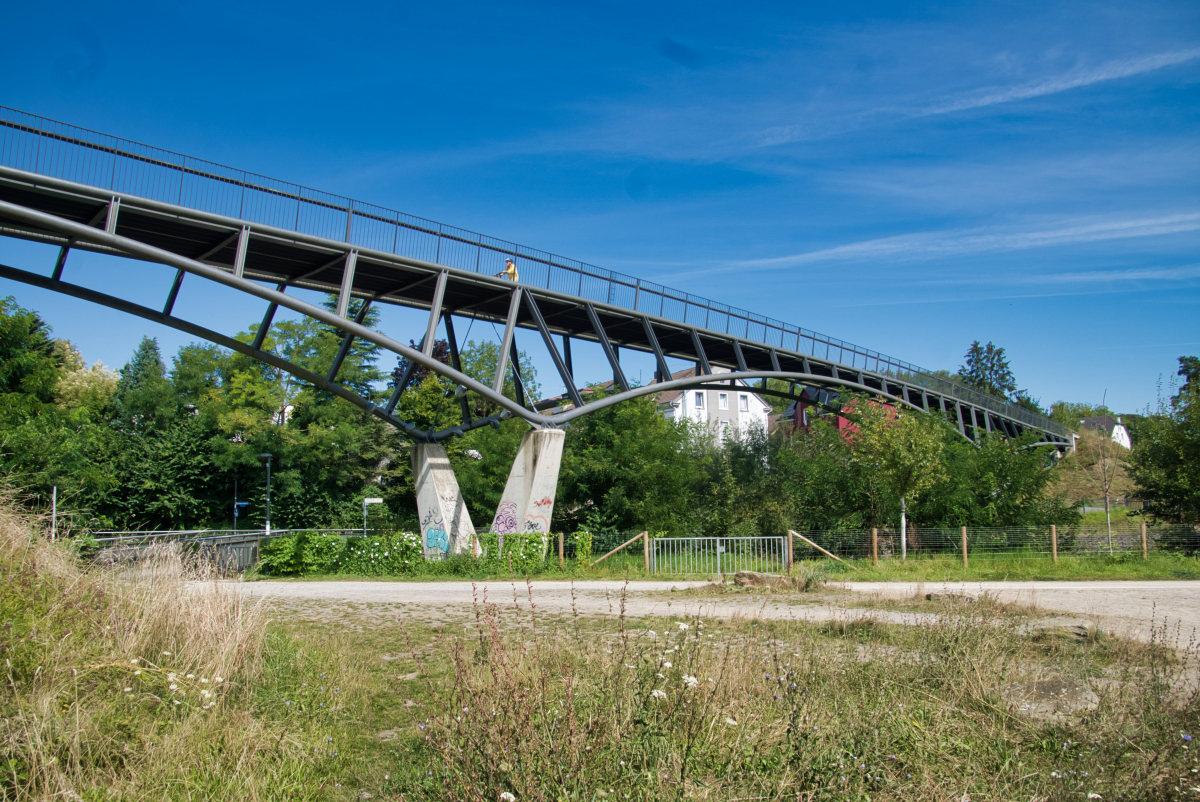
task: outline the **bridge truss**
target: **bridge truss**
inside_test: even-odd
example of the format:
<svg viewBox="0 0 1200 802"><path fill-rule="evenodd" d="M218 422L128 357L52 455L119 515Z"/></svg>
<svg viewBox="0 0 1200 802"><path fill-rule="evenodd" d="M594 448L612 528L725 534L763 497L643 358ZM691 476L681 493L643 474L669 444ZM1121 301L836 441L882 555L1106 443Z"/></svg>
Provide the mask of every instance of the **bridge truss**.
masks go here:
<svg viewBox="0 0 1200 802"><path fill-rule="evenodd" d="M640 396L716 383L759 382L758 393L819 400L844 390L870 394L899 406L946 414L969 439L979 430L1015 437L1034 429L1044 443L1067 446L1067 431L1054 421L891 357L739 309L544 252L0 107L0 235L58 245L60 251L50 274L0 264L0 276L87 300L181 330L284 370L391 423L417 443L431 444L507 417L520 417L537 429L554 429L580 416ZM85 250L159 264L175 272L161 309L122 299L119 285L104 293L70 282L70 251ZM191 274L262 299L267 305L253 343L244 343L175 314L175 306ZM342 345L328 373L320 376L262 347L280 306L341 330ZM463 422L447 429L423 431L396 416L398 402L416 365L430 369L460 387ZM338 383L338 373L355 337L368 341L407 360L409 371L381 405ZM462 373L454 324L455 317L504 324L499 367L490 386ZM516 368L517 330L536 332L549 352L571 403L527 400ZM430 311L418 349L361 325L372 304L390 304ZM574 376L571 340L598 343L613 370L614 394L586 397ZM656 384L635 388L625 376L619 357L621 348L654 355ZM339 300L333 312L288 294L294 288L331 293ZM494 416L472 418L463 390L474 392L501 408ZM431 356L439 322L445 325L452 363L447 367ZM696 376L673 381L667 357L695 363ZM520 283L493 276L512 258L520 271ZM515 399L501 393L508 370L514 375ZM767 379L786 381L787 392L768 388ZM355 317L348 314L351 298L362 300Z"/></svg>

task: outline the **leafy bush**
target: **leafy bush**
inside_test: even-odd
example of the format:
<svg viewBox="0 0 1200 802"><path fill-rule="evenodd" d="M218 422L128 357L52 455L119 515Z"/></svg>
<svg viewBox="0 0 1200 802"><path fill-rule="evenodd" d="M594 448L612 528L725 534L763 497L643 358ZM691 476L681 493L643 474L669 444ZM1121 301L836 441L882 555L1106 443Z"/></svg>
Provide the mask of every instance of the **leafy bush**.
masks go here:
<svg viewBox="0 0 1200 802"><path fill-rule="evenodd" d="M346 538L344 548L330 566L330 570L340 573L368 576L384 576L412 573L425 562L419 534L409 532L397 532L390 535Z"/></svg>
<svg viewBox="0 0 1200 802"><path fill-rule="evenodd" d="M262 572L272 575L291 575L297 573L298 569L296 556L297 548L297 536L283 536L270 539L260 550L260 564Z"/></svg>
<svg viewBox="0 0 1200 802"><path fill-rule="evenodd" d="M477 535L481 550L478 562L485 567L507 570L511 564L512 571L528 573L543 566L549 546L549 534L531 531L530 533L511 533L504 536L504 550L499 549L498 535L491 533Z"/></svg>
<svg viewBox="0 0 1200 802"><path fill-rule="evenodd" d="M591 564L593 535L590 531L584 530L578 530L572 535L574 543L576 559L577 565L581 568L587 568Z"/></svg>

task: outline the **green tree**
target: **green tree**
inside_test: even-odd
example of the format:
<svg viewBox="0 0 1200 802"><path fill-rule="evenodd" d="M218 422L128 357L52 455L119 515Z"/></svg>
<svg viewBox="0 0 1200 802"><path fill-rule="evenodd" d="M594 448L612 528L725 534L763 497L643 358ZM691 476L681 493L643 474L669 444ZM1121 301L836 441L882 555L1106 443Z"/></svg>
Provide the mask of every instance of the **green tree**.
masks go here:
<svg viewBox="0 0 1200 802"><path fill-rule="evenodd" d="M63 355L56 350L49 326L34 312L21 308L10 295L0 301L0 414L13 421L37 414L42 406L54 402L63 362Z"/></svg>
<svg viewBox="0 0 1200 802"><path fill-rule="evenodd" d="M641 398L603 409L573 421L566 435L553 527L569 530L582 524L590 506L598 511L596 519L609 528L624 532L645 530L682 535L692 533L699 524L697 492L705 483L705 455L695 448L696 436L689 424L670 422L661 416L653 399Z"/></svg>
<svg viewBox="0 0 1200 802"><path fill-rule="evenodd" d="M1112 414L1107 407L1102 405L1098 406L1082 402L1057 401L1051 406L1050 415L1052 419L1073 431L1079 431L1082 418Z"/></svg>
<svg viewBox="0 0 1200 802"><path fill-rule="evenodd" d="M982 436L974 443L963 439L951 430L945 430L942 461L946 470L917 501L913 512L925 525L935 527L1015 527L1071 524L1078 521L1080 515L1071 502L1055 491L1057 485L1067 474L1062 464L1054 465L1051 460L1052 447L1030 448L1039 436L1031 432L1016 439L1008 439L996 432Z"/></svg>
<svg viewBox="0 0 1200 802"><path fill-rule="evenodd" d="M500 352L500 344L487 340L480 342L472 340L459 352L463 373L489 387L493 385ZM526 403L530 404L540 399L540 386L537 380L537 372L529 356L524 352L518 352L519 374L525 391ZM472 413L477 417L484 417L496 411L499 407L474 393L469 393L468 397L471 403ZM512 367L510 363L506 369L502 392L504 396L515 399L515 386L512 376Z"/></svg>
<svg viewBox="0 0 1200 802"><path fill-rule="evenodd" d="M900 502L900 525L902 558L906 558L906 515L907 499L917 497L945 475L942 457L945 441L941 429L945 423L930 415L899 411L874 402L855 401L850 416L859 429L853 436L855 457L877 472L883 484Z"/></svg>
<svg viewBox="0 0 1200 802"><path fill-rule="evenodd" d="M972 344L965 356L966 364L959 368L958 377L961 382L976 389L1004 398L1008 397L1017 391L1016 381L1003 348L995 346L990 340L985 347L976 339Z"/></svg>
<svg viewBox="0 0 1200 802"><path fill-rule="evenodd" d="M152 431L165 429L178 412L178 396L167 377L156 339L143 337L131 360L120 371L120 377L112 400L113 410L112 421L114 426L123 431Z"/></svg>
<svg viewBox="0 0 1200 802"><path fill-rule="evenodd" d="M1200 361L1195 357L1180 357L1180 373L1185 379L1177 394L1167 402L1160 401L1157 411L1139 422L1131 456L1129 474L1137 485L1139 496L1149 502L1156 517L1181 522L1200 522L1200 389L1197 372Z"/></svg>

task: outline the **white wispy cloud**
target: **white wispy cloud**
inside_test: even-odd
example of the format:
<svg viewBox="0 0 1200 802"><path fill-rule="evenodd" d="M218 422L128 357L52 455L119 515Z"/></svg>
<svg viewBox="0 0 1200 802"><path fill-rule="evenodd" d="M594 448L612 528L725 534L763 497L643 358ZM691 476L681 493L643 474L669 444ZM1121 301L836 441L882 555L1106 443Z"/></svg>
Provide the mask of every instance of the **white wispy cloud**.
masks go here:
<svg viewBox="0 0 1200 802"><path fill-rule="evenodd" d="M755 142L758 147L767 147L848 132L891 120L929 117L1056 94L1091 85L1133 76L1200 59L1200 48L1191 48L1109 61L1094 67L1080 67L1061 74L1011 86L993 86L955 95L933 102L870 108L837 118L767 128L758 133Z"/></svg>
<svg viewBox="0 0 1200 802"><path fill-rule="evenodd" d="M1041 229L1013 231L995 231L981 230L930 232L875 239L822 249L753 260L736 261L690 271L686 275L698 275L749 270L776 270L821 263L887 259L900 260L931 259L968 254L1017 251L1036 248L1129 238L1155 236L1200 230L1200 211L1152 217L1068 223Z"/></svg>
<svg viewBox="0 0 1200 802"><path fill-rule="evenodd" d="M1111 61L1094 68L1077 70L1058 76L1039 81L1016 86L985 89L940 103L933 104L917 112L914 116L925 116L948 113L1050 95L1098 83L1132 76L1187 62L1200 58L1200 47L1184 50L1160 53L1135 58Z"/></svg>

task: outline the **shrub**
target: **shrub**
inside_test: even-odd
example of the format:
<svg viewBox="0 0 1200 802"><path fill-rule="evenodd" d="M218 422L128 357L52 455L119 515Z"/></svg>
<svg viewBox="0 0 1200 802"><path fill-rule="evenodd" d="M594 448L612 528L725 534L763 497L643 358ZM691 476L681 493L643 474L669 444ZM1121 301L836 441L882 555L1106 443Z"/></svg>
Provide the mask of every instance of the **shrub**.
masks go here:
<svg viewBox="0 0 1200 802"><path fill-rule="evenodd" d="M578 567L583 568L589 567L591 563L593 536L591 532L586 530L577 530L572 536L575 548L575 557Z"/></svg>
<svg viewBox="0 0 1200 802"><path fill-rule="evenodd" d="M382 576L412 573L424 562L423 552L419 535L411 532L397 532L389 535L347 538L343 549L330 566L330 570L340 573L368 576Z"/></svg>
<svg viewBox="0 0 1200 802"><path fill-rule="evenodd" d="M496 569L507 570L511 564L512 570L519 573L528 573L543 567L549 544L549 534L531 531L530 533L511 533L504 536L504 550L499 549L498 535L491 533L476 535L482 551L478 561L481 566Z"/></svg>

